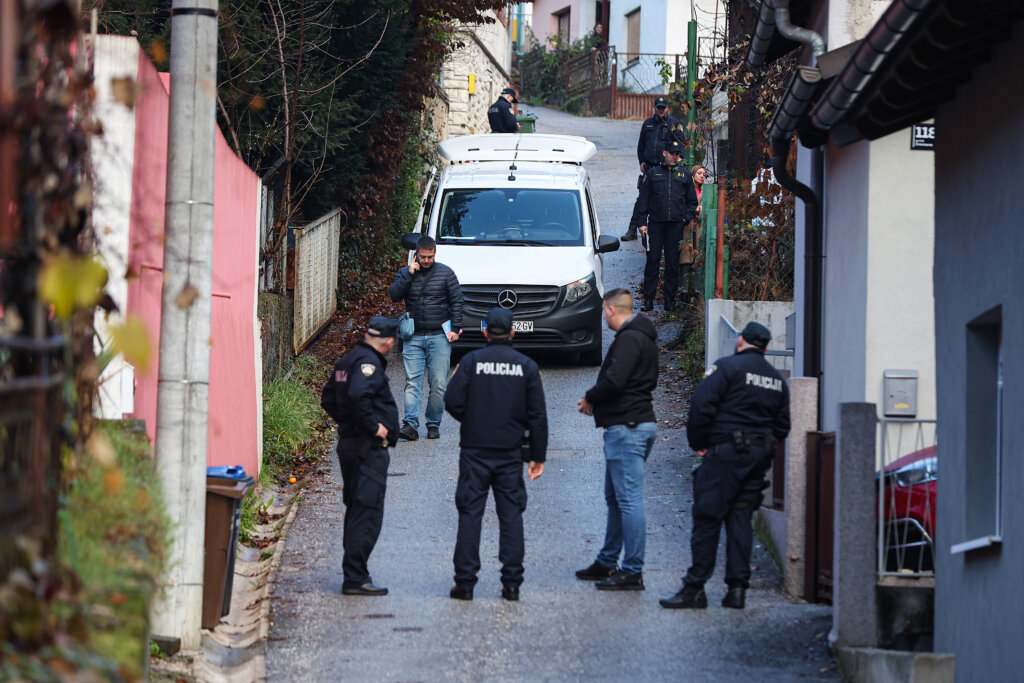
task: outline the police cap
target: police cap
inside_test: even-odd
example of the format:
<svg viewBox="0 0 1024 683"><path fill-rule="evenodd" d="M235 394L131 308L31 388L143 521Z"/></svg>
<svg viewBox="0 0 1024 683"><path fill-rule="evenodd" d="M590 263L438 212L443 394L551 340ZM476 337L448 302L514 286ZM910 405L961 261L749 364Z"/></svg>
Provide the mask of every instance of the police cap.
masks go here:
<svg viewBox="0 0 1024 683"><path fill-rule="evenodd" d="M767 347L771 339L771 334L768 328L758 322L750 321L744 328L740 334L746 342L764 351Z"/></svg>
<svg viewBox="0 0 1024 683"><path fill-rule="evenodd" d="M502 95L512 95L512 103L519 103L516 95L516 91L512 88L506 88L502 90Z"/></svg>
<svg viewBox="0 0 1024 683"><path fill-rule="evenodd" d="M492 307L489 311L486 317L486 326L489 333L493 335L506 335L511 332L513 324L513 314L506 309L499 307Z"/></svg>
<svg viewBox="0 0 1024 683"><path fill-rule="evenodd" d="M682 155L684 151L683 145L677 140L673 140L666 142L664 147L665 151L675 154Z"/></svg>
<svg viewBox="0 0 1024 683"><path fill-rule="evenodd" d="M663 96L660 96L655 99L654 105L656 109L657 108L668 107L669 105L667 98Z"/></svg>
<svg viewBox="0 0 1024 683"><path fill-rule="evenodd" d="M374 337L388 338L395 337L398 331L398 323L394 319L383 316L375 316L370 319L366 333Z"/></svg>

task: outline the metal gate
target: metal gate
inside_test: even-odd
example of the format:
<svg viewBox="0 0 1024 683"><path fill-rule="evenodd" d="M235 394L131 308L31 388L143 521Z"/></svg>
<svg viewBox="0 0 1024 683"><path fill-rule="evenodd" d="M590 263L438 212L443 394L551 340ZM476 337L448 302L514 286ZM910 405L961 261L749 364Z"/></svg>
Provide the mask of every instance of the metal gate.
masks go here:
<svg viewBox="0 0 1024 683"><path fill-rule="evenodd" d="M831 604L833 592L833 567L835 452L835 433L810 432L807 436L807 487L805 581L804 598L809 601Z"/></svg>

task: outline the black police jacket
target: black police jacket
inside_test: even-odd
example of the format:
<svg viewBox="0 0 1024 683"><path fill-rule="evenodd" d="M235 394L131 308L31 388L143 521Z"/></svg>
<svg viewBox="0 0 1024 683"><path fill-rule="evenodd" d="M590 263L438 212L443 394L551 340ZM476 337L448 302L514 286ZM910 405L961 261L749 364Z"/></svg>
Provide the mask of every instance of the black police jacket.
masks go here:
<svg viewBox="0 0 1024 683"><path fill-rule="evenodd" d="M780 442L789 434L790 424L788 386L779 373L757 349L746 349L737 354L717 360L692 395L687 426L688 441L693 450L701 450L731 440L734 430L764 435L772 433Z"/></svg>
<svg viewBox="0 0 1024 683"><path fill-rule="evenodd" d="M498 340L463 356L447 386L444 399L447 411L461 423L460 446L464 448L481 448L507 450L515 449L522 444L525 430L530 429L531 461L545 462L548 437L548 427L543 388L537 364L530 358L514 350L508 340Z"/></svg>
<svg viewBox="0 0 1024 683"><path fill-rule="evenodd" d="M652 393L657 384L658 374L658 352L655 329L651 320L637 313L620 327L600 369L595 385L585 393L585 398L593 407L593 415L597 427L607 427L615 425L656 421L652 403Z"/></svg>
<svg viewBox="0 0 1024 683"><path fill-rule="evenodd" d="M451 320L454 332L458 332L463 323L464 301L463 294L456 275L451 268L436 261L429 270L420 269L415 273L410 275L408 266L401 268L389 289L389 297L396 302L405 299L406 309L414 318L416 332L441 333L443 321Z"/></svg>
<svg viewBox="0 0 1024 683"><path fill-rule="evenodd" d="M398 409L392 393L386 371L387 360L378 351L364 341L360 341L354 349L340 358L334 369L336 404L340 407L339 434L342 438L372 437L376 432L380 422L388 431L388 442L392 447L397 442L399 426Z"/></svg>
<svg viewBox="0 0 1024 683"><path fill-rule="evenodd" d="M685 131L680 121L670 116L662 118L656 115L645 120L642 126L637 147L637 155L639 163L646 164L647 168L663 162L662 152L666 143L674 139L685 146L686 140Z"/></svg>
<svg viewBox="0 0 1024 683"><path fill-rule="evenodd" d="M689 222L695 215L697 204L695 187L689 174L680 164L670 167L663 164L659 164L648 168L645 172L634 208L632 220L635 225L647 225L651 222Z"/></svg>
<svg viewBox="0 0 1024 683"><path fill-rule="evenodd" d="M488 110L488 119L492 133L515 133L518 129L518 125L515 117L512 112L511 104L504 97L500 97Z"/></svg>

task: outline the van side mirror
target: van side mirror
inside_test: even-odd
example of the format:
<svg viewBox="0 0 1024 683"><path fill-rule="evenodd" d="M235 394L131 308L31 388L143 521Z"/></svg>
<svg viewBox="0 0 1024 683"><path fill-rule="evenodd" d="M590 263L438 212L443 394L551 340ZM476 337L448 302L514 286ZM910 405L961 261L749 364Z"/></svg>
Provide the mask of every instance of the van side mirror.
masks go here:
<svg viewBox="0 0 1024 683"><path fill-rule="evenodd" d="M616 251L620 248L620 240L615 236L604 234L598 236L597 244L595 250L598 253L606 253Z"/></svg>
<svg viewBox="0 0 1024 683"><path fill-rule="evenodd" d="M419 233L407 233L402 237L401 242L403 248L414 251L417 249L418 240L423 236Z"/></svg>

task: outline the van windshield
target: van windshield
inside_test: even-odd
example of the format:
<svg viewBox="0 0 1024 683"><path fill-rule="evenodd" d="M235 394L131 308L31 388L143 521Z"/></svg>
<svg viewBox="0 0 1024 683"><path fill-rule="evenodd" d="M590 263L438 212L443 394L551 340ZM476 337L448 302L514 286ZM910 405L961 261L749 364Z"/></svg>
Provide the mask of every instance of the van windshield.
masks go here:
<svg viewBox="0 0 1024 683"><path fill-rule="evenodd" d="M571 190L505 188L501 189L456 189L445 191L442 200L437 242L451 244L490 244L533 246L580 246L585 244L579 192Z"/></svg>

